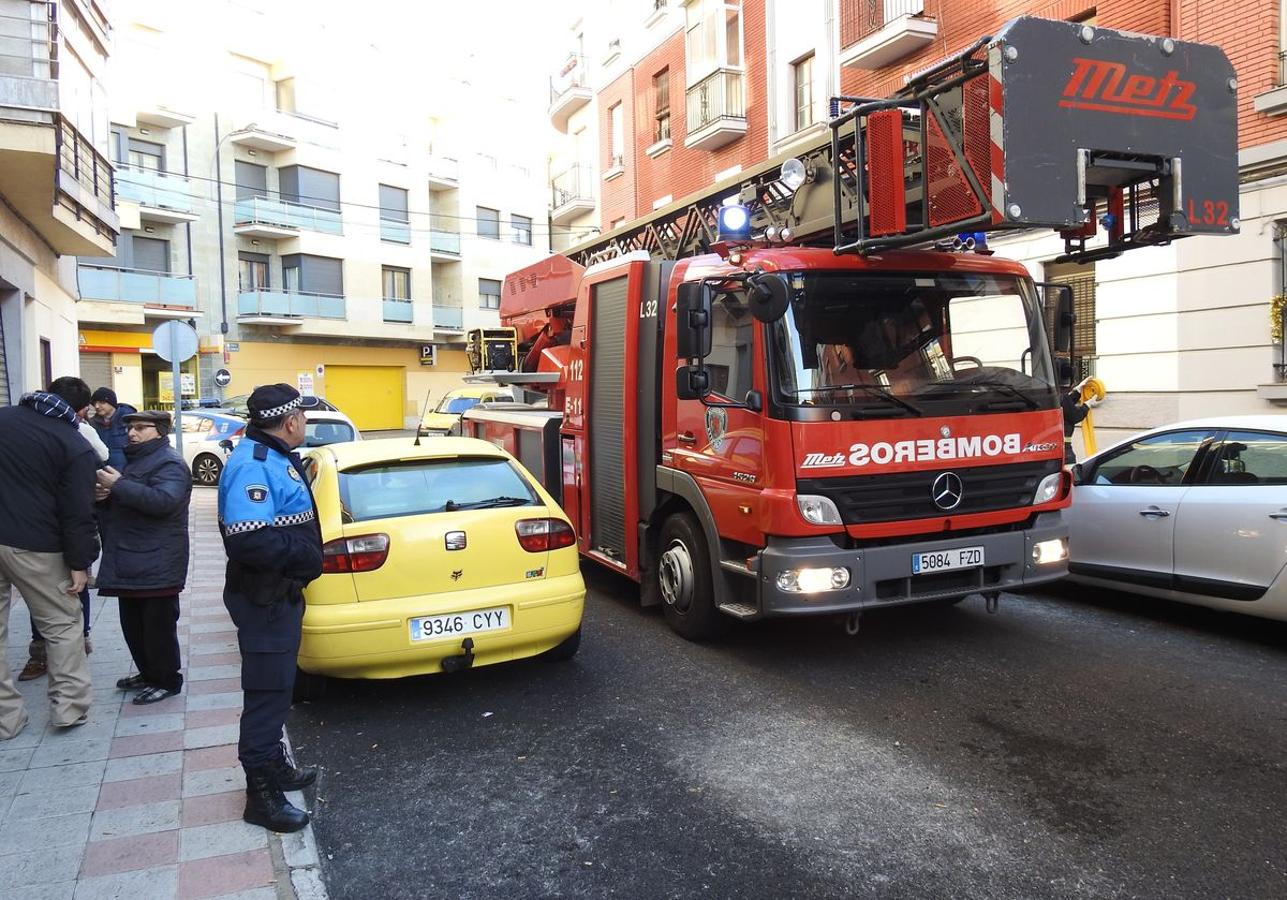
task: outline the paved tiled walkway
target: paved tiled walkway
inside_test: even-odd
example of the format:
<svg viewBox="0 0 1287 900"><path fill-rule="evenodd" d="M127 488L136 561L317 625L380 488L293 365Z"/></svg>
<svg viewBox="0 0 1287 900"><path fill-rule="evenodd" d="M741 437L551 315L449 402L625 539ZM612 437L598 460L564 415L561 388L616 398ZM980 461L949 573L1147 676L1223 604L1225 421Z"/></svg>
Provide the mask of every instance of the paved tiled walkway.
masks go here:
<svg viewBox="0 0 1287 900"><path fill-rule="evenodd" d="M45 677L20 684L31 720L25 731L0 745L0 898L191 898L208 897L273 898L293 896L292 875L301 895L318 896L320 887L311 830L282 839L241 821L245 782L235 754L241 701L236 632L221 602L224 556L215 525L215 491L195 489L192 504L192 563L178 630L187 680L182 695L140 708L114 686L117 679L134 671L121 633L116 599L93 599L91 671L95 697L87 724L60 731L50 727ZM29 626L25 606L15 599L8 648L9 666L16 672L25 663Z"/></svg>

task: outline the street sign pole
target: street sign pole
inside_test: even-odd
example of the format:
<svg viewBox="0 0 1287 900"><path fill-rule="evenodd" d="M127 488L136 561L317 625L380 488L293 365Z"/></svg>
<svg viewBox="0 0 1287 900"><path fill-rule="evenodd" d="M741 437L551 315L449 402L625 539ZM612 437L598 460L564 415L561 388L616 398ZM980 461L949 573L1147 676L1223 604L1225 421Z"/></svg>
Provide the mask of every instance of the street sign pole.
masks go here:
<svg viewBox="0 0 1287 900"><path fill-rule="evenodd" d="M182 381L181 364L195 355L198 348L198 340L196 332L190 325L176 321L168 321L157 327L153 333L153 350L161 358L172 363L173 388L172 393L174 402L173 431L175 438L175 446L181 457L183 453L182 434Z"/></svg>
<svg viewBox="0 0 1287 900"><path fill-rule="evenodd" d="M175 446L181 458L183 457L183 437L181 417L182 398L181 385L181 363L176 353L172 363L173 389L173 395L175 399L175 404L173 420L173 432L175 436Z"/></svg>

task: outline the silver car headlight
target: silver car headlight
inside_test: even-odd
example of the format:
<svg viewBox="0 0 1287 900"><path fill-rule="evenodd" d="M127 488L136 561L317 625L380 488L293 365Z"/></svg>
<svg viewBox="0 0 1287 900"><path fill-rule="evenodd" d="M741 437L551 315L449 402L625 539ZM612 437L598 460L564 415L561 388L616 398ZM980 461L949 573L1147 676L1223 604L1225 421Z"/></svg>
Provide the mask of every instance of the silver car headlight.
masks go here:
<svg viewBox="0 0 1287 900"><path fill-rule="evenodd" d="M797 495L797 501L798 509L805 520L812 524L825 525L842 525L843 521L835 504L830 498L818 495Z"/></svg>
<svg viewBox="0 0 1287 900"><path fill-rule="evenodd" d="M1052 501L1058 496L1061 486L1064 472L1058 471L1047 476L1040 482L1034 494L1032 505L1038 505Z"/></svg>

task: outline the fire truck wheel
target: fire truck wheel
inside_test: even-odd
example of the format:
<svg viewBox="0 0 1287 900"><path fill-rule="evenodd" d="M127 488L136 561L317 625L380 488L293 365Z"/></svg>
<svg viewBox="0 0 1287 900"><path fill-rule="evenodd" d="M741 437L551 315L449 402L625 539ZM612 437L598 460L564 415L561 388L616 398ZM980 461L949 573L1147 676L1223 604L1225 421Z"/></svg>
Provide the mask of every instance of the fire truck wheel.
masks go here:
<svg viewBox="0 0 1287 900"><path fill-rule="evenodd" d="M688 640L701 640L714 637L726 630L731 620L718 611L714 603L709 554L704 535L698 522L689 514L676 514L667 519L662 528L659 545L660 552L656 572L665 618L672 629Z"/></svg>

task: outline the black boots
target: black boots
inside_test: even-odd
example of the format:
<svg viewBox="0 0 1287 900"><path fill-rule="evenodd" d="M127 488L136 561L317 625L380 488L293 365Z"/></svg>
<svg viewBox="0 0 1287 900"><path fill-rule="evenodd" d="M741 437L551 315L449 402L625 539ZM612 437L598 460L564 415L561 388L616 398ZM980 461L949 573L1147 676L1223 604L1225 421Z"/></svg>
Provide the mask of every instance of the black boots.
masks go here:
<svg viewBox="0 0 1287 900"><path fill-rule="evenodd" d="M315 782L317 775L317 767L296 767L290 756L284 753L282 757L268 767L272 771L277 787L283 791L290 791L301 790Z"/></svg>
<svg viewBox="0 0 1287 900"><path fill-rule="evenodd" d="M309 822L309 815L287 801L277 780L277 766L245 770L247 786L247 798L243 820L278 833L292 833L303 829Z"/></svg>

